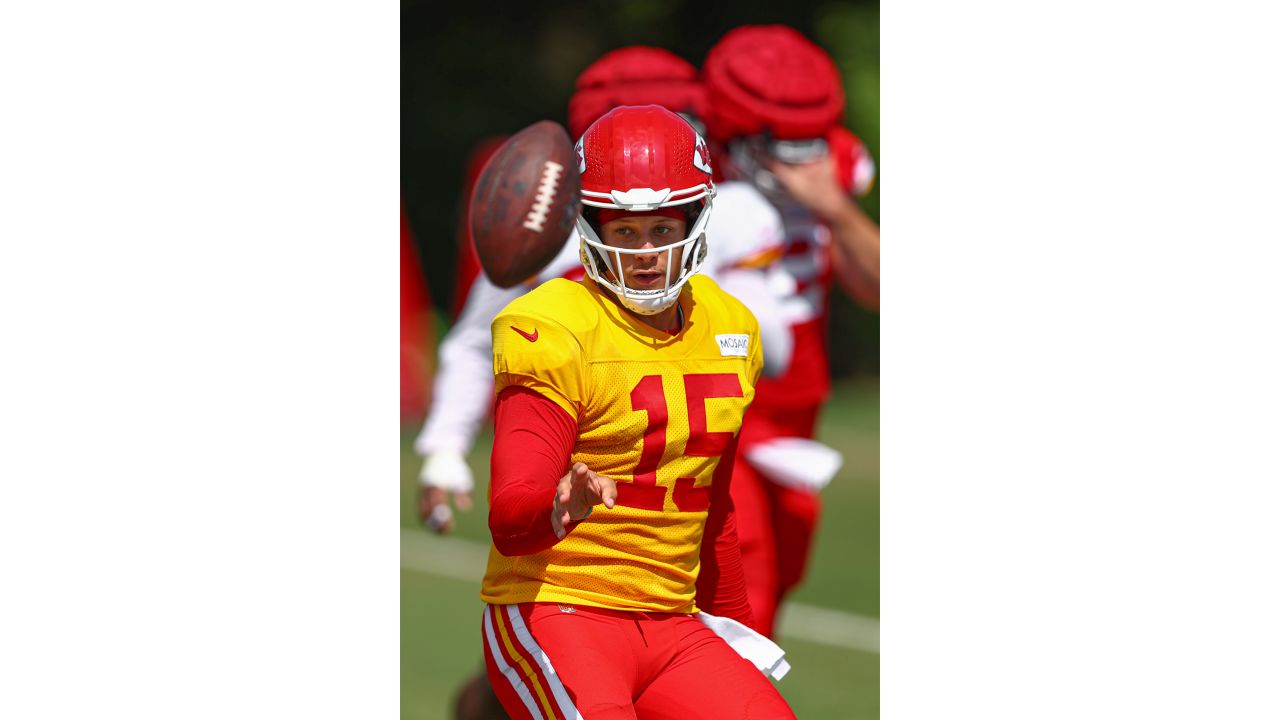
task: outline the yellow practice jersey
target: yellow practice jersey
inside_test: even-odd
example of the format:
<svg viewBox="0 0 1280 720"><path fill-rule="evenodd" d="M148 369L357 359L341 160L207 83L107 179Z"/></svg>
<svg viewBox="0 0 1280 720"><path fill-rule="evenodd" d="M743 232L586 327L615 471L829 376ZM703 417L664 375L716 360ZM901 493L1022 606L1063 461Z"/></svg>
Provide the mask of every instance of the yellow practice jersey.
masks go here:
<svg viewBox="0 0 1280 720"><path fill-rule="evenodd" d="M593 281L551 280L507 306L492 322L496 390L524 386L557 403L577 421L577 439L571 458L618 482L618 501L612 510L598 504L591 515L551 548L532 555L508 557L491 548L481 596L487 603L560 602L624 610L693 612L700 546L713 482L729 482L715 471L728 457L763 366L757 321L747 308L705 276L695 275L678 298L686 321L674 336L647 326L622 308Z"/></svg>

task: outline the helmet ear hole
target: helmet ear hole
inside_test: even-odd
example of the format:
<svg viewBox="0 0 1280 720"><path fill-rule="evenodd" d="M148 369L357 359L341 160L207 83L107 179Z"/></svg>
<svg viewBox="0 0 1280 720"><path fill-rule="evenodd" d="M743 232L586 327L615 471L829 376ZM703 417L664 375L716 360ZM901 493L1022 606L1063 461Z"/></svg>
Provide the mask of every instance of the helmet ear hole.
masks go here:
<svg viewBox="0 0 1280 720"><path fill-rule="evenodd" d="M595 232L598 237L602 237L602 229L599 222L600 208L584 205L580 211L584 219Z"/></svg>
<svg viewBox="0 0 1280 720"><path fill-rule="evenodd" d="M683 206L687 227L692 228L695 224L698 218L705 209L705 202L694 202Z"/></svg>
<svg viewBox="0 0 1280 720"><path fill-rule="evenodd" d="M603 231L599 220L601 208L584 205L581 210L582 217L596 234L597 238L603 237ZM588 247L586 251L591 254L597 267L601 269L606 276L616 281L616 277L612 265L597 247Z"/></svg>
<svg viewBox="0 0 1280 720"><path fill-rule="evenodd" d="M613 265L596 249L592 247L589 251L594 255L598 267L602 268L604 273L608 279L615 283L619 281L614 270Z"/></svg>

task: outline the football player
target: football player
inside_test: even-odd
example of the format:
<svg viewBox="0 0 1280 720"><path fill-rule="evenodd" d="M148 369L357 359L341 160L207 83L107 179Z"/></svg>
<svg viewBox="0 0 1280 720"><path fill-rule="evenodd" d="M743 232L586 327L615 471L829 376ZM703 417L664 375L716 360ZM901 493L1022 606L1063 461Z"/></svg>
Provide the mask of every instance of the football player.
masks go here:
<svg viewBox="0 0 1280 720"><path fill-rule="evenodd" d="M744 631L753 624L741 568L729 485L739 428L763 366L759 325L747 307L698 272L705 259L715 190L707 145L689 123L657 105L618 107L591 125L577 144L584 208L577 222L586 277L582 281L551 280L511 303L492 321L493 363L497 391L489 524L493 541L481 595L486 604L482 632L488 676L506 711L515 718L592 717L792 718L792 711L764 674L770 663L741 655L712 628L725 621Z"/></svg>
<svg viewBox="0 0 1280 720"><path fill-rule="evenodd" d="M778 25L741 27L727 33L709 52L701 74L708 93L707 131L711 140L729 147L724 169L726 177L750 181L782 210L788 231L788 252L796 253L796 236L811 236L807 244L827 250L825 262L808 262L814 276L825 273L829 265L848 294L870 309L878 308L879 264L879 230L850 196L867 194L875 179L875 164L861 141L841 125L845 102L841 78L833 60L819 47L793 28Z"/></svg>
<svg viewBox="0 0 1280 720"><path fill-rule="evenodd" d="M420 516L436 532L449 532L454 525L450 500L463 511L472 507L473 476L465 458L490 410L493 386L489 324L503 306L545 281L559 277L574 280L583 277L576 229L550 264L525 284L503 290L487 280L474 261L467 263L471 283L457 321L441 341L433 393L434 401L414 447L425 458L421 473ZM769 265L782 253L783 227L779 213L748 182L721 183L717 203L721 210L717 224L709 229L709 254L703 270L734 295L745 300L760 320L765 339L767 373L779 372L788 366L792 335L781 304L770 289ZM569 105L569 130L576 140L594 120L618 105L658 104L678 113L697 127L705 110L705 95L692 65L668 51L652 47L636 46L611 51L589 66L580 76ZM489 142L477 155L494 152L498 145ZM473 253L467 240L461 251Z"/></svg>
<svg viewBox="0 0 1280 720"><path fill-rule="evenodd" d="M500 309L538 285L555 277L578 281L584 277L578 230L574 229L560 254L533 279L516 288L500 289L481 274L469 238L464 238L461 296L466 298L455 324L441 341L433 404L415 448L425 458L421 473L420 514L430 529L446 533L454 527L450 500L462 511L472 507L473 474L465 458L489 412L494 388L490 323ZM717 223L707 226L708 253L701 272L715 278L722 288L745 301L760 320L764 342L766 375L788 367L792 334L771 288L770 265L782 252L782 222L776 210L749 183L732 181L717 185ZM676 112L697 130L706 111L705 94L692 64L659 47L633 46L608 52L584 70L578 79L568 109L568 129L578 139L591 123L618 105L658 104ZM454 715L461 720L501 719L505 716L484 673L469 680L458 692ZM501 145L490 140L477 150L468 175L473 182L485 158Z"/></svg>
<svg viewBox="0 0 1280 720"><path fill-rule="evenodd" d="M708 94L707 133L726 147L725 176L747 180L763 192L781 213L785 228L785 249L772 271L794 342L790 365L780 375L763 379L741 433L741 449L732 485L750 601L761 631L771 635L778 605L803 577L820 512L819 490L833 477L842 460L837 452L813 441L819 410L830 391L826 333L828 296L834 276L854 298L871 308L879 307L879 229L857 206L852 195L868 192L876 174L874 164L860 141L840 125L844 109L842 84L834 63L823 50L792 28L781 26L747 26L730 31L710 50L702 71Z"/></svg>

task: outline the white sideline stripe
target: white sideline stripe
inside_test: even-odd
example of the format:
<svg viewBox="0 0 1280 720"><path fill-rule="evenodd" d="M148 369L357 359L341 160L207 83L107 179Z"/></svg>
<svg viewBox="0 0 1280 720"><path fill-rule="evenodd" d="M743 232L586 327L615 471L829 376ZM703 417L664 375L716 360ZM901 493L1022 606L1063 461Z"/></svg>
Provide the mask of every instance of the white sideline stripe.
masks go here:
<svg viewBox="0 0 1280 720"><path fill-rule="evenodd" d="M488 547L477 542L448 537L440 537L429 535L426 530L401 529L401 568L463 581L477 583L482 579L488 558Z"/></svg>
<svg viewBox="0 0 1280 720"><path fill-rule="evenodd" d="M777 622L779 635L815 643L879 654L879 620L835 610L791 602L781 605Z"/></svg>
<svg viewBox="0 0 1280 720"><path fill-rule="evenodd" d="M879 654L879 620L849 613L789 601L780 608L777 633L781 636L818 644ZM488 558L488 545L452 537L438 537L421 530L401 528L401 568L467 582L480 583Z"/></svg>

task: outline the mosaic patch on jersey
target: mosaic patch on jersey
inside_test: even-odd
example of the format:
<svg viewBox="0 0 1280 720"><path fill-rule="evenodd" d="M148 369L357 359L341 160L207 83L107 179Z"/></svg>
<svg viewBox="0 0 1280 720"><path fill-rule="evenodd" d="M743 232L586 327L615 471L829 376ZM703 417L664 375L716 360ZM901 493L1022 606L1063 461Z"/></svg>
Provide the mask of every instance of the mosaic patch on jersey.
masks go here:
<svg viewBox="0 0 1280 720"><path fill-rule="evenodd" d="M720 350L722 356L732 356L747 357L749 346L749 334L717 334L715 338L719 346Z"/></svg>

